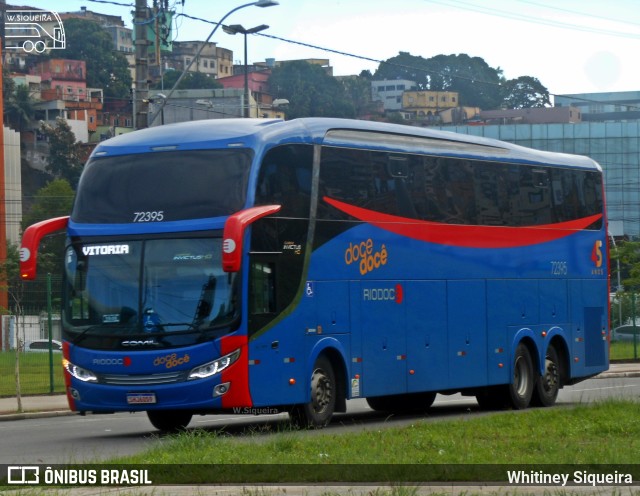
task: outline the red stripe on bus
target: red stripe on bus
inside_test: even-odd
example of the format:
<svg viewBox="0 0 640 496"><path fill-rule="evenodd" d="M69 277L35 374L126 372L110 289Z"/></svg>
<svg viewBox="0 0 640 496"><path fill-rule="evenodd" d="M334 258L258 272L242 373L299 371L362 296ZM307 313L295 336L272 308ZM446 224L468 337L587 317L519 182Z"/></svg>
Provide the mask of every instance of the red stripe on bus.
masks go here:
<svg viewBox="0 0 640 496"><path fill-rule="evenodd" d="M570 235L587 227L602 218L602 213L571 221L549 224L518 227L504 226L487 226L448 224L414 219L386 214L348 204L325 196L324 201L345 213L359 220L366 222L379 228L409 238L438 244L470 248L509 248L533 245L556 240Z"/></svg>
<svg viewBox="0 0 640 496"><path fill-rule="evenodd" d="M221 372L221 383L229 382L230 386L229 391L222 396L222 408L243 407L248 407L252 406L252 402L249 389L249 377L248 341L247 336L225 336L220 340L221 350L221 356L231 353L240 347L240 355L236 362Z"/></svg>

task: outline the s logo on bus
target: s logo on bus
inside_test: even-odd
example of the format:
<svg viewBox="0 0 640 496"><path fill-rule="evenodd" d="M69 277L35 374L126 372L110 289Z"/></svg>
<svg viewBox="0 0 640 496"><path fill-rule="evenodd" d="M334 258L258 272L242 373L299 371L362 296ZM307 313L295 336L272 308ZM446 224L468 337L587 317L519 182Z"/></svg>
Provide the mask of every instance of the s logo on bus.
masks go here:
<svg viewBox="0 0 640 496"><path fill-rule="evenodd" d="M603 242L601 240L597 240L594 244L591 254L591 259L595 267L592 270L592 275L604 275L603 261L602 246Z"/></svg>

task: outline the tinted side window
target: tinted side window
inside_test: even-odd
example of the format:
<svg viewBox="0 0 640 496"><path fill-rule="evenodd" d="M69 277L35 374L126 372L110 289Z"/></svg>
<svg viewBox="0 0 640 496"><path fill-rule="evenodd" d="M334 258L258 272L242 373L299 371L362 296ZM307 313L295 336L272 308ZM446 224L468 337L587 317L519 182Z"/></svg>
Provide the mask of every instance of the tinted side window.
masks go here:
<svg viewBox="0 0 640 496"><path fill-rule="evenodd" d="M558 222L566 221L596 214L602 211L602 200L600 179L598 174L591 172L562 169L556 169L552 171L553 203Z"/></svg>
<svg viewBox="0 0 640 496"><path fill-rule="evenodd" d="M448 157L439 157L326 147L322 151L318 219L349 219L347 215L323 202L321 197L326 196L363 208L401 217L453 224L511 226L532 226L574 220L602 212L602 194L599 174L591 171L492 162ZM598 230L599 224L592 227Z"/></svg>
<svg viewBox="0 0 640 496"><path fill-rule="evenodd" d="M282 204L282 209L276 216L308 217L309 213L311 192L311 171L313 150L311 146L291 145L274 148L268 152L262 162L256 192L255 205Z"/></svg>

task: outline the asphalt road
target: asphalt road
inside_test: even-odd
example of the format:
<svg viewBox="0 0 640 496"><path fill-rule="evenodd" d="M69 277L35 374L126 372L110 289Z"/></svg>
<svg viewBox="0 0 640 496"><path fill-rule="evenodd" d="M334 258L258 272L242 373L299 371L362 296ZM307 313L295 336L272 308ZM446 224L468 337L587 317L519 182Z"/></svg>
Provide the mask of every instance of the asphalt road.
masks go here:
<svg viewBox="0 0 640 496"><path fill-rule="evenodd" d="M0 422L0 464L72 464L102 461L115 456L137 453L161 441L162 437L151 425L144 413L121 413L110 415L69 416ZM415 422L419 420L434 421L471 415L485 415L478 408L475 399L458 395L446 396L438 395L428 417L412 415L392 417L374 412L368 408L364 400L348 401L348 413L337 414L327 430L338 432L348 430L375 429ZM640 401L640 377L593 379L560 390L558 404L570 404L585 403L607 398L629 398ZM204 416L194 417L189 429L224 430L226 434L235 435L255 431L257 426L269 427L287 421L287 415L260 416L262 417L232 415ZM271 429L263 428L264 435L268 435Z"/></svg>

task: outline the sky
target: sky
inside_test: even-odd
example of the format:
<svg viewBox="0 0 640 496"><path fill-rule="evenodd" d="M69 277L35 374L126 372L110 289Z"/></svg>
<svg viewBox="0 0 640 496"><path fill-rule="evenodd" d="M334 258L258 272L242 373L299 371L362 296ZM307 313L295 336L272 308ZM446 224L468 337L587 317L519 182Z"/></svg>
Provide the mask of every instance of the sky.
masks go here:
<svg viewBox="0 0 640 496"><path fill-rule="evenodd" d="M359 74L363 69L375 72L381 60L386 60L402 52L426 58L441 54L464 54L483 58L489 66L502 69L505 78L512 79L522 76L536 77L552 94L622 91L640 91L640 3L635 0L279 0L279 5L266 8L248 6L235 11L224 20L224 25L240 24L247 29L263 24L270 26L261 34L248 35L248 58L250 63L272 58L283 60L328 57L336 75ZM174 25L174 40L205 40L218 22L232 10L249 2L245 0L169 0L179 14ZM132 28L131 15L135 0L7 0L9 4L21 4L59 12L76 11L84 6L91 11L121 16L128 26ZM219 28L210 39L220 46L233 50L236 63L243 63L243 36L226 34ZM187 15L205 20L194 20Z"/></svg>

